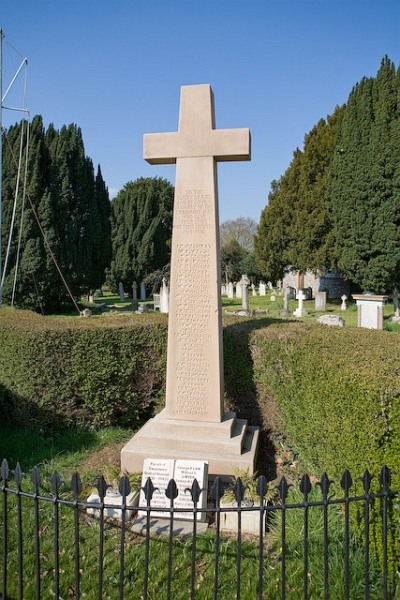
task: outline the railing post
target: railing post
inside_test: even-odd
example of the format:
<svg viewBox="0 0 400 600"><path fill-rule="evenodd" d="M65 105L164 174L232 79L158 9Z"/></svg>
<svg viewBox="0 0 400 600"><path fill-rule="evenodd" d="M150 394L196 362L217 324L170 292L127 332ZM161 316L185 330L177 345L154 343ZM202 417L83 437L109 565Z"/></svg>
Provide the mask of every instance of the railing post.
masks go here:
<svg viewBox="0 0 400 600"><path fill-rule="evenodd" d="M9 475L9 468L7 460L3 459L1 466L1 488L3 495L3 509L2 513L3 527L3 541L2 564L3 569L2 586L2 597L7 599L7 572L8 564L7 566L8 550L8 522L7 499L7 486ZM2 34L0 29L0 31L0 37Z"/></svg>
<svg viewBox="0 0 400 600"><path fill-rule="evenodd" d="M367 469L361 479L363 483L365 503L364 510L364 517L365 521L364 525L365 545L365 600L370 600L370 572L369 574L370 566L370 504L371 498L370 493L370 489L372 477Z"/></svg>
<svg viewBox="0 0 400 600"><path fill-rule="evenodd" d="M79 475L76 471L72 476L71 481L71 486L74 496L74 501L73 505L74 509L74 532L75 542L74 555L75 577L75 596L77 600L79 600L80 596L80 562L79 539L79 495L82 490L82 483Z"/></svg>
<svg viewBox="0 0 400 600"><path fill-rule="evenodd" d="M304 557L304 569L303 573L304 595L304 600L308 600L309 595L308 592L309 583L308 585L309 569L309 507L308 496L312 489L311 482L309 477L306 473L302 478L300 484L300 490L303 495L304 511L304 541L303 545Z"/></svg>
<svg viewBox="0 0 400 600"><path fill-rule="evenodd" d="M36 591L36 599L40 600L41 596L41 592L40 559L40 539L39 534L40 530L39 517L39 502L38 498L40 482L40 472L36 466L32 469L31 476L31 480L33 484L34 518L35 551L35 569Z"/></svg>
<svg viewBox="0 0 400 600"><path fill-rule="evenodd" d="M22 524L22 515L21 492L21 485L24 474L21 469L19 463L17 463L14 473L17 488L16 492L17 504L17 526L18 548L18 588L19 600L24 600L23 597L23 547Z"/></svg>
<svg viewBox="0 0 400 600"><path fill-rule="evenodd" d="M350 600L350 560L349 556L350 544L350 533L349 529L350 525L349 514L349 491L353 483L350 472L346 469L343 474L341 481L341 486L344 492L345 511L344 536L344 562L345 560L344 571L345 578L344 585L345 600Z"/></svg>

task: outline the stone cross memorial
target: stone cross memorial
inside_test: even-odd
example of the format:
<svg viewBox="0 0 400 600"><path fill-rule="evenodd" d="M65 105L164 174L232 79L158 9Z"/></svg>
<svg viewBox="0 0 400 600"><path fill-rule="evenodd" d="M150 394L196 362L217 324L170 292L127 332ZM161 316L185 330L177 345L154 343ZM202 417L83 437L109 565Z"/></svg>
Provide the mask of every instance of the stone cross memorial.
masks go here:
<svg viewBox="0 0 400 600"><path fill-rule="evenodd" d="M247 426L247 422L236 418L234 413L224 413L223 400L224 393L223 366L219 228L217 187L217 161L250 160L250 133L248 129L215 129L213 94L210 85L182 86L178 132L146 134L144 138L144 158L151 164L163 164L176 163L176 173L171 262L165 409L142 428L122 450L122 468L129 472L141 470L144 459L150 457L179 458L208 461L210 474L231 474L234 467L253 471L258 438L258 428Z"/></svg>

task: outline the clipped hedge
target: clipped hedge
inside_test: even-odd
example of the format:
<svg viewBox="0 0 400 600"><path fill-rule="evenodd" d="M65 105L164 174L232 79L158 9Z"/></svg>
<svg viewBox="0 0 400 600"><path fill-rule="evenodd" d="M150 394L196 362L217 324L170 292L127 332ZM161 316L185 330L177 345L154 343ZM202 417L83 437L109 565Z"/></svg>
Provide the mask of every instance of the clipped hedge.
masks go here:
<svg viewBox="0 0 400 600"><path fill-rule="evenodd" d="M374 475L379 474L381 466L386 465L392 470L394 490L400 490L400 384L399 337L396 333L358 329L341 329L297 322L286 326L273 325L252 334L252 349L255 378L263 413L274 415L271 427L284 432L306 460L321 474L324 470L339 485L344 469L348 468L354 479L361 477L366 468ZM392 541L397 539L391 556L395 566L400 554L398 531L392 531ZM376 531L376 543L380 554L379 531ZM361 482L357 480L358 493L363 494Z"/></svg>
<svg viewBox="0 0 400 600"><path fill-rule="evenodd" d="M142 316L107 317L100 319L45 318L31 312L2 309L0 313L0 398L2 418L24 419L36 417L41 426L51 423L63 425L80 424L93 427L114 424L135 426L157 397L163 393L165 374L167 321L159 317L143 320Z"/></svg>

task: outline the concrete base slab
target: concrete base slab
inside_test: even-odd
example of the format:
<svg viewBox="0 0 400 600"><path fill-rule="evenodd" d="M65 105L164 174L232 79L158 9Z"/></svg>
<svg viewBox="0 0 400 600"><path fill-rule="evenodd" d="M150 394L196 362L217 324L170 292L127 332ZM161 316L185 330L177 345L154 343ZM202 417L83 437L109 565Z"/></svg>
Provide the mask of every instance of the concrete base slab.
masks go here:
<svg viewBox="0 0 400 600"><path fill-rule="evenodd" d="M151 517L149 523L149 530L150 536L169 536L171 525L169 519L155 518ZM182 536L187 537L193 535L193 521L185 521L174 519L172 536L174 537ZM130 528L132 532L145 536L147 531L147 517L141 516L133 520ZM208 528L208 522L197 522L196 527L196 533L205 533Z"/></svg>
<svg viewBox="0 0 400 600"><path fill-rule="evenodd" d="M128 473L141 472L145 458L167 458L191 460L199 460L208 462L208 471L210 475L234 475L234 468L254 473L259 439L259 428L254 426L248 426L246 421L242 419L237 419L235 413L226 413L221 423L198 422L168 419L163 411L158 415L147 422L123 448L121 452L121 470Z"/></svg>

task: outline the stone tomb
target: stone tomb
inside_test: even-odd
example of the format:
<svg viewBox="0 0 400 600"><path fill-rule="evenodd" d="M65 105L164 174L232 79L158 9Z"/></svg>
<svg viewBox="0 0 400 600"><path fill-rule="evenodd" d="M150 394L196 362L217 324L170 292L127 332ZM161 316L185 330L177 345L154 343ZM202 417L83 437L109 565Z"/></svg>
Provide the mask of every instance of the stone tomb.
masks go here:
<svg viewBox="0 0 400 600"><path fill-rule="evenodd" d="M356 300L358 311L358 327L382 330L383 328L383 316L385 303L387 302L389 296L366 294L354 295L353 293L353 299Z"/></svg>
<svg viewBox="0 0 400 600"><path fill-rule="evenodd" d="M224 388L223 373L222 321L217 184L217 161L250 160L250 134L248 129L215 130L213 96L210 85L182 86L178 131L172 133L148 134L144 135L144 158L152 164L176 163L176 175L172 241L165 409L147 423L124 447L121 454L122 471L142 471L143 461L152 456L208 462L210 475L232 475L236 467L254 473L259 427L250 427L245 420L237 419L235 413L224 413L223 404Z"/></svg>

